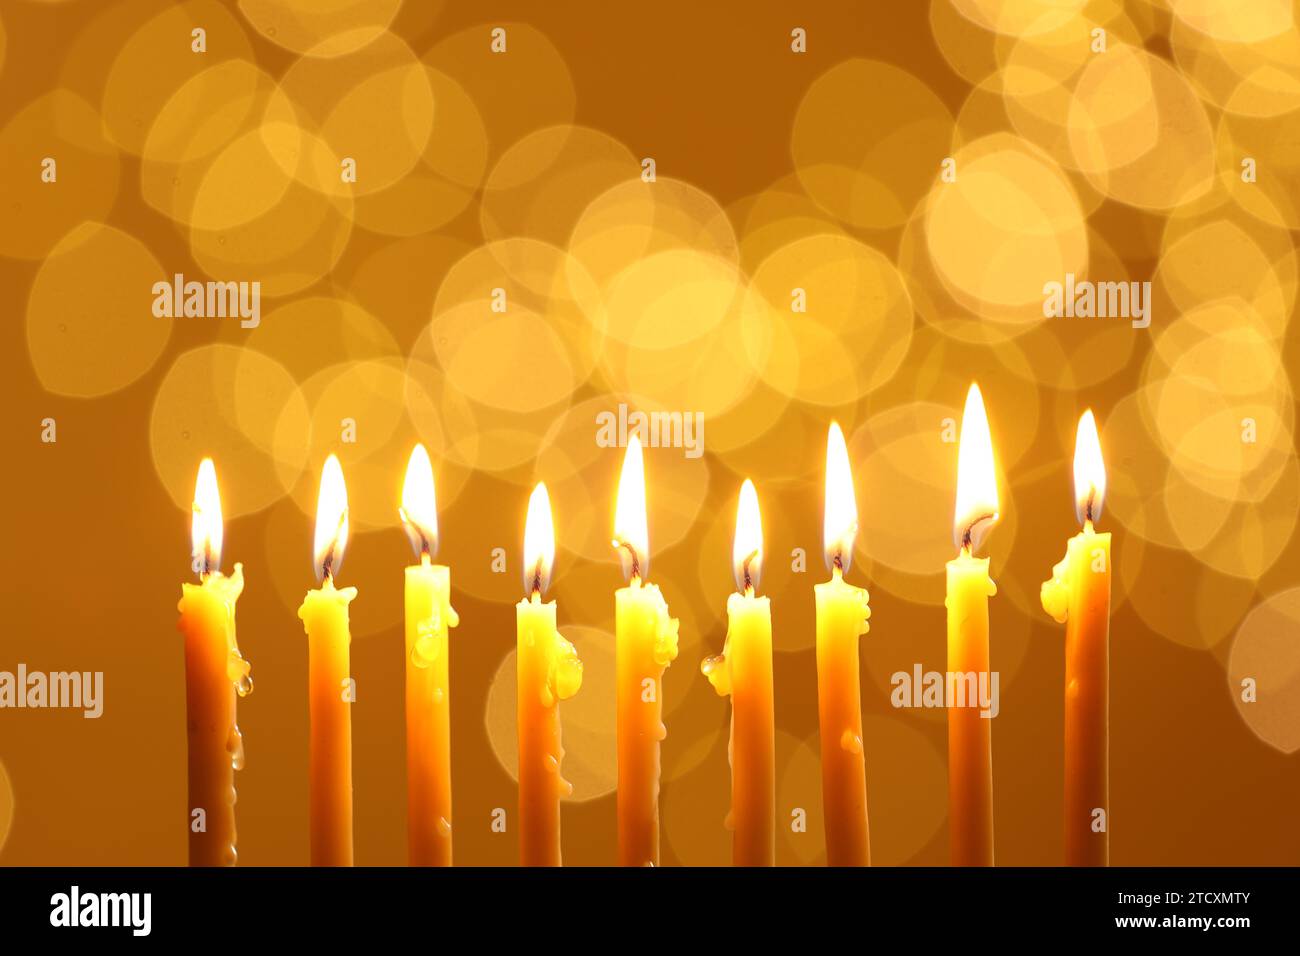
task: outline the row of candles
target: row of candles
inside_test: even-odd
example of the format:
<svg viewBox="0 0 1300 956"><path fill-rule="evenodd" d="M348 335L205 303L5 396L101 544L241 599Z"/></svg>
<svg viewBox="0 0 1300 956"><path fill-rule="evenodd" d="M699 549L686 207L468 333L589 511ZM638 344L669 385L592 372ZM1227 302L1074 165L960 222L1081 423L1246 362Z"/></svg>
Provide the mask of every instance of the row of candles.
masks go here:
<svg viewBox="0 0 1300 956"><path fill-rule="evenodd" d="M1065 627L1065 861L1073 866L1108 863L1107 789L1110 535L1093 530L1105 493L1105 473L1095 421L1090 410L1079 420L1074 461L1075 505L1082 528L1042 589L1043 608ZM234 770L242 765L242 742L236 724L237 698L251 691L249 668L235 641L235 605L244 585L241 564L229 578L220 572L223 529L214 465L206 458L199 469L192 519L194 567L202 583L182 585L180 629L185 636L191 865L235 864ZM627 446L618 488L613 538L628 583L616 592L617 859L620 865L658 865L663 672L678 654L677 624L658 585L650 583L646 498L641 445L634 435ZM828 865L868 866L870 857L858 646L870 616L867 591L847 582L858 523L850 462L842 431L832 423L827 445L823 543L831 580L815 585L817 677L825 840ZM405 570L405 633L408 848L410 864L448 866L452 859L448 630L459 622L450 602L450 570L433 562L437 541L435 488L429 455L417 444L409 460L399 511L419 562ZM731 698L731 825L735 865L760 866L775 864L774 681L770 601L758 593L764 551L758 498L751 480L741 487L733 550L737 591L728 598L728 626L722 653L703 662L702 670L718 693ZM547 488L538 483L529 500L524 537L524 598L517 606L518 827L522 865L561 865L560 805L572 788L563 780L559 702L579 691L583 669L574 647L558 631L556 602L544 600L554 559L555 537ZM348 536L347 494L339 461L331 454L322 471L315 529L315 566L320 587L308 592L299 611L308 638L310 733L310 844L312 865L353 864L349 606L357 590L335 586ZM954 536L959 555L947 564L947 654L949 675L985 675L990 669L988 600L996 590L979 547L999 516L999 499L990 430L979 388L970 386L960 430ZM976 866L994 863L991 722L970 699L964 707L948 704L950 846L953 865Z"/></svg>

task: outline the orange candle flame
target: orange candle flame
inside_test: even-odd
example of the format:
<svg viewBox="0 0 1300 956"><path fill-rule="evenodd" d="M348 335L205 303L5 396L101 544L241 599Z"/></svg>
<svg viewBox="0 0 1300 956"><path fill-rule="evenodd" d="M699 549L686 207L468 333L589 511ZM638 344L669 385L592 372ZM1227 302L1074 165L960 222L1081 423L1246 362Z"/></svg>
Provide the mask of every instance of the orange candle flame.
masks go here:
<svg viewBox="0 0 1300 956"><path fill-rule="evenodd" d="M648 535L645 480L642 448L638 437L634 435L629 440L619 481L615 514L613 546L617 549L622 560L624 576L630 580L645 580L648 576Z"/></svg>
<svg viewBox="0 0 1300 956"><path fill-rule="evenodd" d="M318 581L331 581L341 566L349 531L347 493L341 466L336 456L331 453L323 466L318 498L314 544L315 570Z"/></svg>
<svg viewBox="0 0 1300 956"><path fill-rule="evenodd" d="M214 464L211 458L203 458L197 476L192 509L191 537L193 566L202 579L220 570L223 541L223 517Z"/></svg>
<svg viewBox="0 0 1300 956"><path fill-rule="evenodd" d="M1097 427L1093 413L1089 408L1080 419L1076 434L1076 444L1073 464L1076 512L1080 524L1091 524L1100 517L1106 490L1106 472Z"/></svg>
<svg viewBox="0 0 1300 956"><path fill-rule="evenodd" d="M959 439L956 505L954 515L954 540L960 550L972 552L979 547L988 531L999 518L999 498L991 436L982 396L977 384L973 383L969 389L963 414Z"/></svg>
<svg viewBox="0 0 1300 956"><path fill-rule="evenodd" d="M733 568L738 591L747 596L752 596L756 592L761 572L763 540L760 509L755 488L751 480L746 479L742 486L738 502L735 533L733 544Z"/></svg>
<svg viewBox="0 0 1300 956"><path fill-rule="evenodd" d="M845 572L850 568L858 526L858 515L853 482L845 440L838 423L832 423L829 429L827 446L824 513L824 553L828 568Z"/></svg>
<svg viewBox="0 0 1300 956"><path fill-rule="evenodd" d="M403 485L399 514L416 555L422 559L432 558L437 549L438 539L436 496L432 467L428 452L422 444L417 444L411 452Z"/></svg>
<svg viewBox="0 0 1300 956"><path fill-rule="evenodd" d="M538 483L530 496L525 524L524 543L524 583L526 595L539 600L549 585L555 550L555 536L549 496L544 483Z"/></svg>

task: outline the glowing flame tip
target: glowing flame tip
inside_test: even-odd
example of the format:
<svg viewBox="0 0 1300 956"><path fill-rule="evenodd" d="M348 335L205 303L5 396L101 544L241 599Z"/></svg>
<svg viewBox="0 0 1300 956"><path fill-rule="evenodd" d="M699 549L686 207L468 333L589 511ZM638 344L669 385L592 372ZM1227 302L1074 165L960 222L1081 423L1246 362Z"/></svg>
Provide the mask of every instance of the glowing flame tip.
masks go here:
<svg viewBox="0 0 1300 956"><path fill-rule="evenodd" d="M548 588L555 554L555 536L549 495L544 483L539 483L534 489L529 500L524 533L524 579L525 595L541 597Z"/></svg>
<svg viewBox="0 0 1300 956"><path fill-rule="evenodd" d="M1095 522L1100 517L1106 491L1106 471L1097 426L1093 413L1090 408L1082 415L1078 424L1073 464L1076 513L1080 524Z"/></svg>
<svg viewBox="0 0 1300 956"><path fill-rule="evenodd" d="M628 443L619 480L615 514L613 543L621 558L625 578L647 579L649 561L646 493L642 447L636 435L632 435Z"/></svg>
<svg viewBox="0 0 1300 956"><path fill-rule="evenodd" d="M853 481L845 439L838 423L831 422L827 444L824 513L824 553L828 568L847 571L851 563L854 544L858 528L858 514Z"/></svg>
<svg viewBox="0 0 1300 956"><path fill-rule="evenodd" d="M755 488L751 480L746 479L742 486L738 501L735 534L733 541L733 570L738 591L742 594L754 594L757 590L762 567L763 551L763 538L760 508Z"/></svg>
<svg viewBox="0 0 1300 956"><path fill-rule="evenodd" d="M432 556L436 553L438 541L438 531L436 497L432 466L427 450L422 444L417 444L411 452L402 489L400 513L406 531L417 557Z"/></svg>
<svg viewBox="0 0 1300 956"><path fill-rule="evenodd" d="M317 506L314 545L315 568L318 581L329 580L336 576L341 565L349 534L347 491L341 466L336 456L332 453L327 459L322 469Z"/></svg>
<svg viewBox="0 0 1300 956"><path fill-rule="evenodd" d="M220 569L223 544L223 517L214 464L212 458L204 458L200 464L197 476L192 507L191 532L192 556L195 570L203 577Z"/></svg>
<svg viewBox="0 0 1300 956"><path fill-rule="evenodd" d="M957 489L954 517L954 541L960 550L976 550L991 527L999 519L999 498L991 436L983 399L977 384L972 383L968 393L963 414L959 439Z"/></svg>

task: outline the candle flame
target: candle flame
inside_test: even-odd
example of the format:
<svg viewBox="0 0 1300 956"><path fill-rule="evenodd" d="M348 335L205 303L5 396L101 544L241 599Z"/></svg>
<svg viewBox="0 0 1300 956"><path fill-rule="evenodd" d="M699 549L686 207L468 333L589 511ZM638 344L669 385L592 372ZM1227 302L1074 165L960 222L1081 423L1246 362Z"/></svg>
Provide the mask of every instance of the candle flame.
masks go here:
<svg viewBox="0 0 1300 956"><path fill-rule="evenodd" d="M1077 430L1073 467L1077 517L1081 524L1093 522L1100 517L1106 490L1106 472L1097 428L1093 412L1089 409L1081 416Z"/></svg>
<svg viewBox="0 0 1300 956"><path fill-rule="evenodd" d="M642 448L638 436L632 435L629 441L624 459L618 487L613 542L621 557L625 577L631 579L644 579L648 577L648 538L646 496Z"/></svg>
<svg viewBox="0 0 1300 956"><path fill-rule="evenodd" d="M340 463L335 455L331 453L323 466L319 490L316 519L314 546L315 568L318 581L331 580L337 573L341 565L348 537L348 507L346 487Z"/></svg>
<svg viewBox="0 0 1300 956"><path fill-rule="evenodd" d="M761 571L763 541L760 509L755 488L751 480L746 479L742 486L738 502L735 533L733 544L733 568L738 591L743 594L753 595L757 589Z"/></svg>
<svg viewBox="0 0 1300 956"><path fill-rule="evenodd" d="M853 548L858 528L858 513L847 448L843 434L838 424L833 422L829 429L827 446L824 513L824 553L828 568L847 571L851 564Z"/></svg>
<svg viewBox="0 0 1300 956"><path fill-rule="evenodd" d="M191 535L193 566L200 577L219 571L223 544L223 517L214 464L211 458L203 458L197 476L192 509Z"/></svg>
<svg viewBox="0 0 1300 956"><path fill-rule="evenodd" d="M999 498L991 437L983 400L978 385L973 383L969 389L963 414L959 442L956 504L954 515L954 541L962 551L974 551L981 543L988 530L999 519Z"/></svg>
<svg viewBox="0 0 1300 956"><path fill-rule="evenodd" d="M545 484L540 482L534 489L529 500L524 537L524 583L526 595L541 597L549 585L555 550L555 536L549 496Z"/></svg>
<svg viewBox="0 0 1300 956"><path fill-rule="evenodd" d="M405 475L399 512L408 536L417 557L431 557L436 553L438 540L436 497L432 467L428 452L422 444L417 444L412 450Z"/></svg>

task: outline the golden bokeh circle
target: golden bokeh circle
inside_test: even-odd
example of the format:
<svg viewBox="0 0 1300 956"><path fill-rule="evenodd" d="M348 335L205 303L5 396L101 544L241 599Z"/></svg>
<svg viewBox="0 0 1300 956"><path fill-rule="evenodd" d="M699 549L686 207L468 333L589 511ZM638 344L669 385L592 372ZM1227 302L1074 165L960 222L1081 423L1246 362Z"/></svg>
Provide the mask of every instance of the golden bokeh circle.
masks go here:
<svg viewBox="0 0 1300 956"><path fill-rule="evenodd" d="M641 166L628 148L607 134L588 127L559 125L530 132L503 151L483 184L480 217L484 235L491 239L525 235L562 246L568 241L573 228L592 200L607 190L636 178Z"/></svg>
<svg viewBox="0 0 1300 956"><path fill-rule="evenodd" d="M592 281L563 249L540 239L513 237L487 243L471 251L445 271L434 300L431 320L417 341L413 354L440 365L455 385L473 400L494 408L538 409L563 400L589 377L599 357L604 332L589 321L586 312L595 293ZM502 355L529 355L512 364L500 365ZM527 380L522 382L513 376L526 369ZM496 356L485 360L483 349Z"/></svg>
<svg viewBox="0 0 1300 956"><path fill-rule="evenodd" d="M0 231L0 255L24 259L40 259L81 222L104 220L115 202L119 183L119 159L117 149L107 138L101 116L87 101L62 87L33 99L12 116L0 131L0 181L6 182L4 200L5 228Z"/></svg>
<svg viewBox="0 0 1300 956"><path fill-rule="evenodd" d="M576 94L569 68L554 43L536 27L520 22L476 25L439 40L423 57L426 63L458 82L478 108L484 122L491 156L499 156L506 148L534 130L572 122L576 108ZM506 45L506 53L493 53L494 31L500 30Z"/></svg>
<svg viewBox="0 0 1300 956"><path fill-rule="evenodd" d="M831 67L809 86L796 113L790 146L796 170L806 190L822 206L843 221L860 228L883 229L901 225L938 173L938 161L947 154L953 120L941 99L918 78L896 66L876 60L850 59Z"/></svg>
<svg viewBox="0 0 1300 956"><path fill-rule="evenodd" d="M1086 4L1086 0L951 0L952 5L959 13L986 30L1015 36L1034 35L1056 29L1074 17Z"/></svg>
<svg viewBox="0 0 1300 956"><path fill-rule="evenodd" d="M764 316L751 320L750 326L765 319L771 324L761 335L749 334L744 339L755 366L764 372L764 382L796 399L818 405L838 406L856 401L886 383L899 369L912 341L912 303L903 280L893 263L878 251L850 237L830 232L797 239L770 254L755 270L748 288L754 308L765 310Z"/></svg>
<svg viewBox="0 0 1300 956"><path fill-rule="evenodd" d="M140 185L144 201L179 224L192 225L199 214L198 225L213 228L248 222L267 212L287 192L291 180L300 175L299 166L309 154L314 165L302 178L310 184L322 175L323 150L302 136L293 105L270 76L249 62L228 59L200 72L178 87L157 113L141 148ZM200 190L205 204L196 211Z"/></svg>
<svg viewBox="0 0 1300 956"><path fill-rule="evenodd" d="M1300 25L1293 20L1286 29L1268 37L1237 41L1216 38L1191 25L1183 17L1176 17L1171 24L1169 40L1176 64L1193 83L1199 95L1219 108L1255 117L1276 116L1300 107ZM1225 5L1224 9L1250 10L1250 5Z"/></svg>
<svg viewBox="0 0 1300 956"><path fill-rule="evenodd" d="M1286 234L1257 223L1244 224L1232 215L1170 218L1166 226L1161 257L1153 282L1156 291L1167 297L1174 313L1180 314L1223 299L1243 299L1252 313L1263 321L1270 335L1279 339L1288 325L1296 303L1297 283L1297 257Z"/></svg>
<svg viewBox="0 0 1300 956"><path fill-rule="evenodd" d="M1216 141L1216 156L1228 191L1241 206L1264 223L1289 230L1300 229L1300 199L1294 185L1300 177L1300 159L1292 145L1300 135L1300 105L1276 115L1258 117L1233 112L1230 104L1219 118ZM1243 162L1253 161L1256 176L1246 181Z"/></svg>
<svg viewBox="0 0 1300 956"><path fill-rule="evenodd" d="M1110 198L1139 208L1163 211L1201 197L1212 188L1216 174L1214 136L1206 110L1188 80L1168 62L1144 50L1120 46L1091 61L1079 83L1090 91L1086 102L1075 96L1079 112L1071 114L1073 128L1087 131L1072 140L1073 152L1093 187ZM1146 108L1135 106L1115 116L1114 101L1148 101ZM1102 73L1093 86L1092 72Z"/></svg>
<svg viewBox="0 0 1300 956"><path fill-rule="evenodd" d="M195 348L178 356L158 386L149 422L150 446L155 472L174 504L188 514L192 503L198 463L206 456L218 462L223 511L227 520L261 510L281 498L299 478L307 461L309 427L308 408L296 381L280 363L251 349L221 344Z"/></svg>
<svg viewBox="0 0 1300 956"><path fill-rule="evenodd" d="M257 0L237 0L238 9L253 29L268 41L295 53L324 58L339 57L363 48L384 33L402 6L402 0Z"/></svg>
<svg viewBox="0 0 1300 956"><path fill-rule="evenodd" d="M339 163L326 144L312 133L284 121L265 124L254 134L272 162L257 163L248 169L248 174L278 180L268 191L279 194L257 215L245 221L195 222L189 230L191 252L199 266L209 275L224 280L236 275L243 281L259 281L262 295L270 297L287 295L307 288L333 269L351 239L353 199L342 190L325 187ZM221 166L221 159L241 147L240 140L228 144L204 175L205 185ZM233 187L241 181L238 176L225 180ZM211 208L220 208L220 202L213 202Z"/></svg>
<svg viewBox="0 0 1300 956"><path fill-rule="evenodd" d="M1300 587L1292 587L1272 595L1252 609L1242 622L1234 637L1226 668L1228 691L1242 720L1258 738L1281 753L1292 754L1300 749ZM1249 693L1245 683L1248 679L1255 685Z"/></svg>
<svg viewBox="0 0 1300 956"><path fill-rule="evenodd" d="M137 239L112 226L87 221L72 229L58 242L36 272L27 303L26 326L28 352L41 385L51 393L86 398L108 395L133 383L151 368L166 347L174 324L187 319L155 316L153 288L157 281L171 282L152 252Z"/></svg>
<svg viewBox="0 0 1300 956"><path fill-rule="evenodd" d="M159 9L120 44L112 47L117 54L102 81L101 109L106 130L120 148L137 156L142 153L152 125L173 92L198 75L220 64L248 63L253 59L252 49L239 20L222 4L213 0L185 0ZM195 52L192 31L200 27L204 33L204 51Z"/></svg>
<svg viewBox="0 0 1300 956"><path fill-rule="evenodd" d="M1296 25L1292 4L1284 0L1270 0L1249 4L1227 3L1210 0L1168 0L1168 6L1176 18L1200 33L1217 41L1228 43L1254 43L1270 39L1294 29Z"/></svg>
<svg viewBox="0 0 1300 956"><path fill-rule="evenodd" d="M581 290L592 284L605 291L618 276L644 258L661 252L683 250L737 264L739 257L737 236L732 221L715 197L692 185L672 177L660 176L652 183L635 177L614 184L590 200L567 233L572 266L581 270L576 286ZM601 322L598 301L591 305L593 321Z"/></svg>
<svg viewBox="0 0 1300 956"><path fill-rule="evenodd" d="M972 311L1007 324L1027 325L1043 320L1044 283L1087 271L1088 239L1077 194L1066 177L1051 159L1031 144L1007 134L995 134L965 145L956 155L956 181L935 183L924 212L926 245L934 269L950 294Z"/></svg>
<svg viewBox="0 0 1300 956"><path fill-rule="evenodd" d="M567 803L584 803L613 792L617 786L615 725L611 718L615 704L614 637L608 632L585 626L560 625L561 634L573 643L583 664L582 685L576 695L558 704L563 752L560 773L573 787L573 794L563 798ZM516 651L512 648L497 667L487 693L484 720L490 746L500 765L513 781L518 779L517 695Z"/></svg>
<svg viewBox="0 0 1300 956"><path fill-rule="evenodd" d="M995 48L996 34L963 14L950 0L930 0L928 20L930 32L940 53L950 68L969 84L977 86L997 70L999 66Z"/></svg>
<svg viewBox="0 0 1300 956"><path fill-rule="evenodd" d="M624 269L612 282L604 298L600 376L611 391L638 395L648 410L708 418L741 403L758 376L749 353L745 278L731 263L719 257L680 248L653 254Z"/></svg>
<svg viewBox="0 0 1300 956"><path fill-rule="evenodd" d="M423 159L433 132L435 120L435 97L430 73L403 39L385 31L358 50L327 59L304 56L289 67L280 79L281 90L293 101L298 119L319 138L331 156L354 162L355 179L345 183L350 194L361 196L387 189L410 173ZM329 177L329 191L343 181L341 168Z"/></svg>
<svg viewBox="0 0 1300 956"><path fill-rule="evenodd" d="M488 143L483 117L465 89L454 78L425 65L426 81L432 93L434 106L432 127L419 163L401 178L386 188L357 195L355 207L355 222L370 231L395 236L424 236L449 223L465 210L474 199L484 175L487 163Z"/></svg>
<svg viewBox="0 0 1300 956"><path fill-rule="evenodd" d="M401 352L387 325L369 310L347 298L320 294L293 299L265 310L257 327L245 330L236 322L227 323L224 339L232 344L240 344L271 357L280 363L300 382L323 369L343 362L399 358Z"/></svg>

